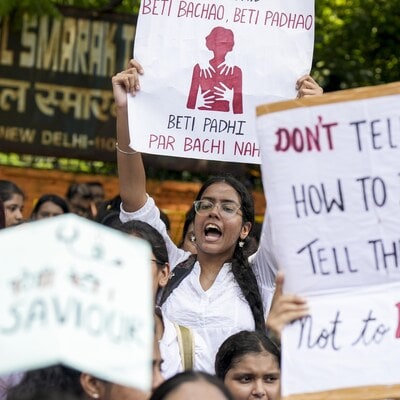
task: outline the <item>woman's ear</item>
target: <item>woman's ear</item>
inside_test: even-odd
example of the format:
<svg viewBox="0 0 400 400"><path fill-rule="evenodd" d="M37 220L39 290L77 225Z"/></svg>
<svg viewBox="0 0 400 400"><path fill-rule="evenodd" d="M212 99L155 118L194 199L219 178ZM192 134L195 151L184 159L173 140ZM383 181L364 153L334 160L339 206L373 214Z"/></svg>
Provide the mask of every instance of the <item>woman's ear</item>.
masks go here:
<svg viewBox="0 0 400 400"><path fill-rule="evenodd" d="M104 398L105 388L105 383L92 375L82 372L80 376L80 382L82 387L88 398L93 399L100 399Z"/></svg>
<svg viewBox="0 0 400 400"><path fill-rule="evenodd" d="M251 222L245 222L242 226L240 234L240 239L244 241L249 234L251 230L252 226Z"/></svg>
<svg viewBox="0 0 400 400"><path fill-rule="evenodd" d="M158 286L161 287L165 287L167 283L169 278L170 268L169 263L165 263L163 267L164 268L159 269L158 272L157 276L158 278Z"/></svg>

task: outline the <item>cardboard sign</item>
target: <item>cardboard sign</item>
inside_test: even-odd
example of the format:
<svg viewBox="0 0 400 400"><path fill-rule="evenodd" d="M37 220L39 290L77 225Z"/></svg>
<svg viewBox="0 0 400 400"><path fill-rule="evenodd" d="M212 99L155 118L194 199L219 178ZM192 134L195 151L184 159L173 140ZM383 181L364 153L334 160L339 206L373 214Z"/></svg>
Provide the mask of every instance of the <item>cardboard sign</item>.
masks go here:
<svg viewBox="0 0 400 400"><path fill-rule="evenodd" d="M259 163L259 147L256 135L254 110L256 106L265 102L292 98L296 97L296 81L310 70L313 52L314 30L314 1L273 0L247 3L228 0L190 2L181 0L142 0L135 40L134 56L143 65L145 73L141 78L141 93L134 98L129 97L129 117L132 147L146 153L169 155L191 158L249 163Z"/></svg>
<svg viewBox="0 0 400 400"><path fill-rule="evenodd" d="M399 244L400 208L399 204L400 192L400 120L399 116L400 84L339 92L305 100L274 104L258 108L258 120L259 138L262 149L263 182L267 201L271 245L277 262L286 272L285 287L288 292L302 293L334 291L344 288L396 281L400 280L400 249Z"/></svg>
<svg viewBox="0 0 400 400"><path fill-rule="evenodd" d="M393 398L398 398L400 391L400 375L399 370L400 348L400 282L392 284L357 289L341 294L312 297L308 301L311 311L308 317L296 321L285 330L282 339L282 398L293 400L314 400L335 399L352 400L356 399L371 400Z"/></svg>
<svg viewBox="0 0 400 400"><path fill-rule="evenodd" d="M0 252L2 261L0 267L0 352L1 356L0 375L48 366L59 363L113 382L146 390L151 386L151 364L153 344L153 301L151 279L151 251L147 243L72 214L65 215L6 229L0 232Z"/></svg>
<svg viewBox="0 0 400 400"><path fill-rule="evenodd" d="M269 104L257 108L259 137L262 153L263 184L267 199L268 235L272 258L285 272L285 291L305 295L311 303L310 319L303 319L286 328L283 335L283 375L282 390L285 397L299 399L328 398L331 390L337 398L370 399L393 395L394 384L399 391L400 375L397 368L400 346L400 337L398 331L398 290L400 283L400 165L399 161L400 151L400 83L344 91L302 100ZM385 372L386 379L376 372L378 368ZM388 366L393 366L395 372L388 373ZM363 337L354 346L357 335ZM304 368L304 359L310 367ZM346 388L344 392L334 390Z"/></svg>

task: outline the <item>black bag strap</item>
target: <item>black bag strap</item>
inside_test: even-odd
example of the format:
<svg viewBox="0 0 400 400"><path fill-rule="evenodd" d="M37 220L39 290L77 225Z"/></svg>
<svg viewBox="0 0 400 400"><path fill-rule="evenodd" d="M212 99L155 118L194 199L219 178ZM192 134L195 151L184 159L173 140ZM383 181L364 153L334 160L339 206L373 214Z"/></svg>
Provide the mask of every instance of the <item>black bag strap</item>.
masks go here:
<svg viewBox="0 0 400 400"><path fill-rule="evenodd" d="M180 263L171 271L167 285L163 289L160 296L158 303L159 306L162 306L169 296L173 291L183 280L192 270L197 259L197 255L190 255L188 259Z"/></svg>

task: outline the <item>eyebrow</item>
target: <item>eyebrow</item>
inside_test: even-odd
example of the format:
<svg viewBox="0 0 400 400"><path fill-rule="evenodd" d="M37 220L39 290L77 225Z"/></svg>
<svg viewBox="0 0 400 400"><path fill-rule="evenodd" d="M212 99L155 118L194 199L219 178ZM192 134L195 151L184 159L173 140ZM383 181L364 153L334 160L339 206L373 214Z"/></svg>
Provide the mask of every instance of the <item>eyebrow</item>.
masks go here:
<svg viewBox="0 0 400 400"><path fill-rule="evenodd" d="M257 372L245 370L237 370L233 372L233 377L246 375L249 376L254 376L258 374ZM264 376L280 376L281 372L278 368L277 370L272 370L266 373L262 374Z"/></svg>
<svg viewBox="0 0 400 400"><path fill-rule="evenodd" d="M232 203L236 205L240 206L235 200L229 199L220 199L222 200L217 200L221 203ZM214 202L216 202L217 201L215 197L210 197L206 196L204 197L203 197L199 200L208 200Z"/></svg>
<svg viewBox="0 0 400 400"><path fill-rule="evenodd" d="M17 203L4 204L3 202L5 210L7 208L11 208L15 207L23 209L24 206Z"/></svg>

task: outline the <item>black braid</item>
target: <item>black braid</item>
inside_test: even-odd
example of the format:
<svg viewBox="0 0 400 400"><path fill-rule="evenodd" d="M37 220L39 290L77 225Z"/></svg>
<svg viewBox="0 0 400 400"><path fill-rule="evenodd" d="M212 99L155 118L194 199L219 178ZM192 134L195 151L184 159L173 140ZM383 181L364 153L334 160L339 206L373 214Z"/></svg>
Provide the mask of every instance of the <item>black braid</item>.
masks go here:
<svg viewBox="0 0 400 400"><path fill-rule="evenodd" d="M243 254L243 249L237 245L232 260L232 272L242 292L242 293L249 305L255 321L255 328L259 331L265 332L265 324L262 299L254 272L249 264L247 257Z"/></svg>

